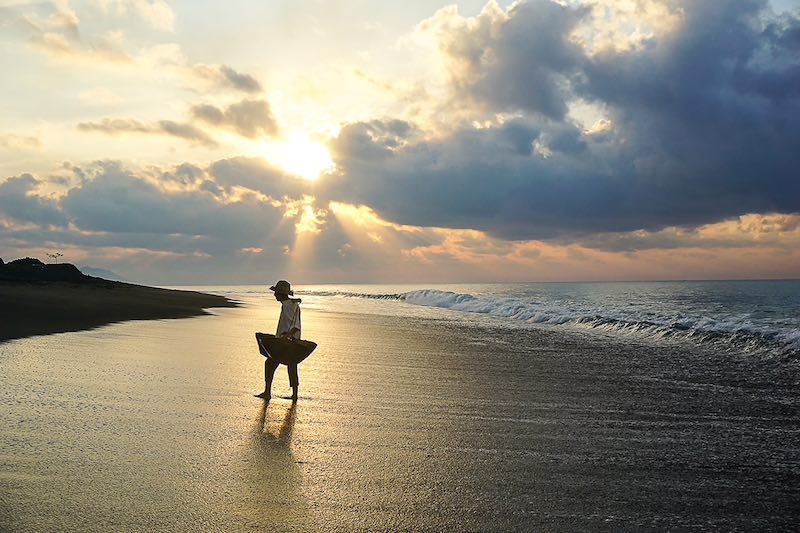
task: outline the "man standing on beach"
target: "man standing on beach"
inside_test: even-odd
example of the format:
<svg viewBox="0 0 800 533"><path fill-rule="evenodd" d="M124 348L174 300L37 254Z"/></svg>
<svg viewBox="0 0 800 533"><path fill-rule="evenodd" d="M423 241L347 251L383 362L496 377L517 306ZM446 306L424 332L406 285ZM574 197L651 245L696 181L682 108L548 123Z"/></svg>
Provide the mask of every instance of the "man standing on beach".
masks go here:
<svg viewBox="0 0 800 533"><path fill-rule="evenodd" d="M289 298L293 294L290 283L284 280L280 280L274 285L270 287L277 301L281 302L282 306L277 328L276 336L285 338L300 339L301 335L300 306L299 308L300 299ZM268 356L265 361L265 391L255 396L267 399L271 399L271 385L275 371L280 363ZM290 385L292 389L291 401L296 401L298 397L299 381L297 363L287 365Z"/></svg>

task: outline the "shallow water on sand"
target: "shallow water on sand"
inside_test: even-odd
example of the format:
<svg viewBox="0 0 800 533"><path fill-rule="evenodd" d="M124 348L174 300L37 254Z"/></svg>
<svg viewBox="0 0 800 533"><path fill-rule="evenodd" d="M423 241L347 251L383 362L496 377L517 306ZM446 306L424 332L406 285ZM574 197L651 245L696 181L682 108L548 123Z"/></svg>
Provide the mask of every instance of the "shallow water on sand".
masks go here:
<svg viewBox="0 0 800 533"><path fill-rule="evenodd" d="M319 348L300 368L301 392L297 405L277 396L268 405L252 396L262 385L262 364L252 332L273 330L277 313L272 301L240 308L214 310L214 315L189 319L124 323L90 331L31 338L0 344L0 530L208 530L245 531L352 530L655 529L682 528L725 529L788 528L800 518L796 503L800 498L800 416L796 389L758 386L759 380L734 379L717 361L675 349L656 352L635 343L549 331L518 331L452 320L337 313L305 307L303 337L318 341ZM275 374L274 396L290 393L284 367Z"/></svg>

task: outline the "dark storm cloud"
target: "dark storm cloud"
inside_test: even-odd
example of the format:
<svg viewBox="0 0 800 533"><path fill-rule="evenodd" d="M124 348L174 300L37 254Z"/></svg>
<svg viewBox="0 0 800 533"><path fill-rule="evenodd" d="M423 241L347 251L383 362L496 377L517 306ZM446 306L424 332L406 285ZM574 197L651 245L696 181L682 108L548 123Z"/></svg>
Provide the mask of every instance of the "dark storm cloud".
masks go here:
<svg viewBox="0 0 800 533"><path fill-rule="evenodd" d="M456 72L455 80L459 84L462 96L473 96L488 103L498 111L522 111L536 112L556 120L563 119L567 111L567 104L570 94L566 89L569 78L574 75L582 57L581 49L569 39L569 35L581 18L584 10L568 8L547 0L519 4L511 10L511 16L499 32L481 31L480 27L454 33L444 43L447 53L458 60L458 64L468 65L467 71Z"/></svg>
<svg viewBox="0 0 800 533"><path fill-rule="evenodd" d="M588 236L577 242L583 247L602 251L630 253L646 250L666 250L673 249L722 247L727 248L741 248L774 245L776 240L757 240L750 238L744 238L740 235L730 238L705 236L693 231L677 231L673 229L667 229L655 232L602 233Z"/></svg>
<svg viewBox="0 0 800 533"><path fill-rule="evenodd" d="M50 248L86 250L103 258L103 264L124 271L143 271L164 282L214 280L223 281L232 274L250 280L276 277L289 259L298 238L296 224L301 221L304 212L298 205L313 207L319 221L313 237L314 246L303 251L303 272L315 272L324 279L340 280L352 278L354 272L366 279L379 279L388 262L402 260L401 249L434 244L442 239L434 232L409 231L377 224L371 229L391 240L393 246L380 246L365 235L354 236L331 211L302 198L308 190L303 180L286 176L256 160L232 159L219 161L206 168L185 164L166 169L151 168L135 171L113 161L103 161L84 167L69 166L68 171L84 177L61 197L44 196L38 189L45 181L26 174L0 183L0 221L3 225L0 246L16 250ZM147 265L154 260L174 266L162 272ZM231 195L233 186L245 187ZM271 199L287 200L282 206ZM258 190L270 199L246 189Z"/></svg>
<svg viewBox="0 0 800 533"><path fill-rule="evenodd" d="M62 176L52 176L42 181L29 174L9 178L0 184L0 215L20 222L33 223L41 226L54 225L66 227L68 223L79 230L112 234L142 234L218 238L247 246L254 239L262 239L267 229L284 225L284 208L264 199L259 193L275 199L299 200L308 190L308 182L282 173L260 160L243 158L216 161L206 169L188 163L165 169L152 168L145 171L134 171L115 161L99 161L85 168L70 165L68 170L80 179L62 196L47 196L38 190L46 182L67 185L74 180L61 180ZM229 194L233 187L238 187L234 198Z"/></svg>
<svg viewBox="0 0 800 533"><path fill-rule="evenodd" d="M85 167L68 166L73 175L82 177L62 197L45 195L38 189L46 182L53 183L53 176L40 180L28 174L10 178L0 184L0 220L6 222L0 241L7 246L31 247L54 246L81 247L90 249L113 248L171 254L192 261L202 259L230 266L249 249L250 260L268 261L270 265L282 265L287 259L285 253L295 242L297 225L303 213L295 208L308 190L308 181L286 175L258 160L236 158L218 161L206 168L185 164L169 168L130 169L115 161L100 161ZM319 227L325 234L326 244L313 253L332 268L339 264L352 264L359 256L343 257L330 247L344 246L346 238L331 216Z"/></svg>
<svg viewBox="0 0 800 533"><path fill-rule="evenodd" d="M245 100L233 104L223 109L208 104L193 106L192 113L195 118L215 126L231 130L245 137L252 138L263 136L275 136L278 132L279 128L268 103L263 100Z"/></svg>
<svg viewBox="0 0 800 533"><path fill-rule="evenodd" d="M148 250L156 252L168 252L174 254L190 254L200 251L208 253L208 251L232 253L238 248L233 244L225 247L225 241L215 241L211 238L176 234L172 235L147 233L81 233L60 228L25 228L6 230L4 237L10 237L19 242L29 243L35 246L45 246L55 243L61 246L68 247L72 246L93 248L102 247L113 247Z"/></svg>
<svg viewBox="0 0 800 533"><path fill-rule="evenodd" d="M61 197L46 196L36 190L43 182L28 174L11 178L0 184L0 217L13 221L4 231L3 238L35 247L56 243L67 246L134 248L178 254L202 253L212 257L238 253L240 249L253 246L276 251L292 243L294 238L294 220L285 218L284 209L264 200L255 193L240 192L234 200L223 195L223 189L206 170L187 164L158 172L136 173L113 161L98 162L87 168L72 168L74 172L86 177ZM165 191L158 183L168 183L173 190L176 183L190 188ZM276 191L278 197L287 191Z"/></svg>
<svg viewBox="0 0 800 533"><path fill-rule="evenodd" d="M66 226L67 219L60 209L56 201L50 198L37 195L35 191L41 182L29 174L24 174L17 177L10 178L0 184L0 214L21 222L31 222L42 225Z"/></svg>
<svg viewBox="0 0 800 533"><path fill-rule="evenodd" d="M175 234L228 238L232 235L245 239L262 235L262 231L254 228L277 226L283 215L282 210L260 201L249 195L235 202L224 203L205 191L166 192L116 163L102 163L102 169L94 178L83 185L70 190L61 202L64 212L79 229L117 233L132 233Z"/></svg>
<svg viewBox="0 0 800 533"><path fill-rule="evenodd" d="M375 125L355 124L345 127L332 147L341 171L317 186L316 194L368 204L390 220L413 225L482 229L506 237L516 238L549 236L557 228L561 231L582 229L588 220L600 222L610 200L624 192L624 188L613 184L606 171L590 154L575 158L576 145L568 145L565 153L552 146L548 159L533 153L533 145L539 139L548 136L569 138L569 126L550 127L514 121L497 128L459 131L445 141L418 142L396 149L388 147L384 138L374 135ZM621 222L605 221L609 229L620 229ZM579 214L580 218L564 216L565 213Z"/></svg>
<svg viewBox="0 0 800 533"><path fill-rule="evenodd" d="M677 29L629 51L607 51L594 56L576 49L567 39L583 13L544 0L517 5L492 32L479 31L480 23L450 35L448 53L459 54L456 90L480 101L494 112L517 110L528 117L487 129L460 129L439 140L425 141L384 132L376 122L352 124L343 129L331 147L340 173L328 182L326 195L366 203L391 220L411 224L482 229L505 238L545 238L705 224L747 213L800 212L800 37L800 20L794 15L768 20L767 2L751 0L679 1L671 4L683 14ZM602 135L587 135L565 118L566 104L577 97L601 105L614 126Z"/></svg>
<svg viewBox="0 0 800 533"><path fill-rule="evenodd" d="M241 186L264 194L279 199L285 196L297 198L310 191L310 185L308 181L289 175L270 165L262 159L239 157L216 161L208 169L216 184L225 187Z"/></svg>
<svg viewBox="0 0 800 533"><path fill-rule="evenodd" d="M183 163L171 169L162 171L159 177L161 181L168 182L172 182L184 186L188 186L200 183L204 180L207 174L205 170L195 165L187 163Z"/></svg>
<svg viewBox="0 0 800 533"><path fill-rule="evenodd" d="M216 142L204 132L191 124L181 123L169 120L162 120L154 123L146 124L134 119L116 119L106 118L96 122L82 122L77 125L78 130L85 132L98 132L112 135L123 133L165 134L208 146L216 146Z"/></svg>

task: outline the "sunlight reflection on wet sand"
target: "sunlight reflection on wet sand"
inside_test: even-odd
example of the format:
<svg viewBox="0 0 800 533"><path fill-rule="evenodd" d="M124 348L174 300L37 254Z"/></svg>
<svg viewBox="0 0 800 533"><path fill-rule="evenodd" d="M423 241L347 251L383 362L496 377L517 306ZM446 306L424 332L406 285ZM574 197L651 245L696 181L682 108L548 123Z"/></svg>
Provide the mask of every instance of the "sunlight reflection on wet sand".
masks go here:
<svg viewBox="0 0 800 533"><path fill-rule="evenodd" d="M794 517L786 512L797 495L791 485L768 482L785 474L785 465L797 464L797 453L790 445L797 420L792 413L777 417L773 401L736 388L667 388L663 380L684 355L677 353L641 357L640 347L608 349L603 340L578 344L568 336L471 328L445 321L304 310L304 337L320 342L317 350L300 368L300 402L291 404L285 366L277 370L270 404L251 396L262 389L263 358L258 354L252 332L273 330L276 308L260 299L257 306L215 310L216 316L119 324L90 331L31 338L0 344L0 440L3 444L0 477L0 529L25 530L210 530L229 531L523 529L527 528L682 527L700 522L732 526L790 523ZM742 456L761 470L744 472L724 466Z"/></svg>

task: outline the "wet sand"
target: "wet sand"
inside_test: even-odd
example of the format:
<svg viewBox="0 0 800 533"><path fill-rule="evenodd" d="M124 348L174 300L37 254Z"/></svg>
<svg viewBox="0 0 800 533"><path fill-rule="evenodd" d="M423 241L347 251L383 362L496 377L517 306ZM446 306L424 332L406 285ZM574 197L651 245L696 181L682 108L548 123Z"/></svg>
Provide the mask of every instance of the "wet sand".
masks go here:
<svg viewBox="0 0 800 533"><path fill-rule="evenodd" d="M213 315L177 321L131 322L85 331L0 343L0 465L0 530L448 531L529 530L567 531L789 529L799 521L800 419L797 388L765 388L728 379L716 360L702 360L679 350L652 353L639 346L575 334L467 326L451 321L336 314L304 308L304 337L320 342L318 350L300 366L300 402L276 397L268 405L251 395L261 389L263 365L252 332L274 327L274 307L219 309ZM284 367L276 372L273 395L290 393Z"/></svg>
<svg viewBox="0 0 800 533"><path fill-rule="evenodd" d="M33 282L0 280L0 341L37 335L81 330L126 320L133 320L188 317L204 314L204 309L212 307L229 307L236 305L222 297L190 291L171 290L103 280L89 277L87 282L76 283L61 281L41 281Z"/></svg>

